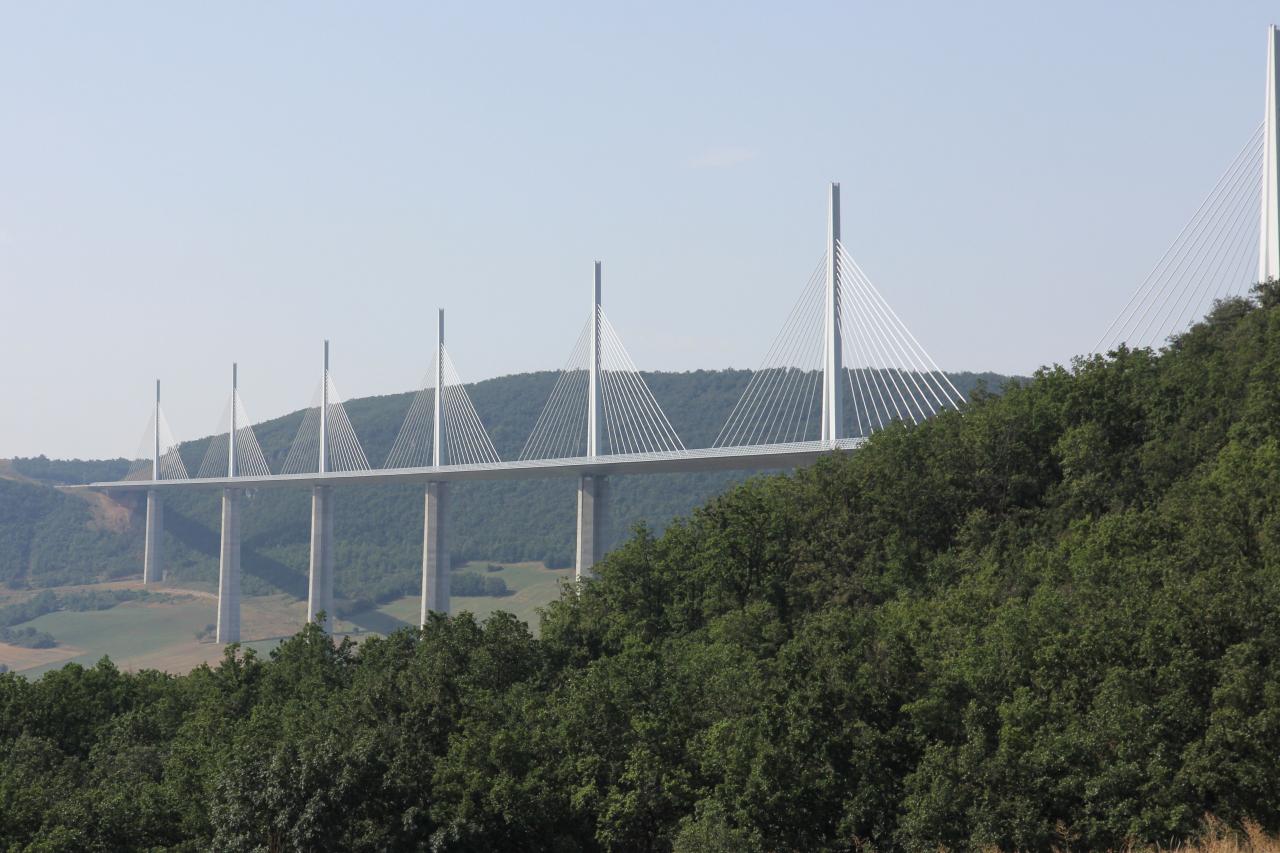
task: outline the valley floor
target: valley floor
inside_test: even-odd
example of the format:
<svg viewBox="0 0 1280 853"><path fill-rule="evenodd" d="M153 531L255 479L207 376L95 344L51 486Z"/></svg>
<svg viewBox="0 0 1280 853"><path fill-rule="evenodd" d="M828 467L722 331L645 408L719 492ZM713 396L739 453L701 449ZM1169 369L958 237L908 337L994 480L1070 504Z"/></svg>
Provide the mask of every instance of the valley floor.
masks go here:
<svg viewBox="0 0 1280 853"><path fill-rule="evenodd" d="M12 670L32 677L72 662L91 666L106 654L122 670L156 669L182 674L203 663L213 663L222 658L225 646L212 642L210 627L216 618L217 596L209 590L163 585L146 589L171 596L166 601L128 601L105 610L82 612L63 611L45 614L15 627L31 627L54 636L58 644L54 648L32 649L0 642L0 663ZM453 613L469 611L482 618L498 610L510 611L537 631L537 611L558 596L561 583L573 577L571 570L549 570L538 562L504 565L492 575L503 579L512 593L499 597L453 597ZM306 603L283 594L242 599L242 645L264 654L304 625ZM417 624L420 602L416 596L398 599L336 621L337 633L358 638ZM95 585L54 588L55 593L87 589L143 589L140 579ZM0 606L33 596L36 591L0 592ZM487 563L462 567L485 574Z"/></svg>

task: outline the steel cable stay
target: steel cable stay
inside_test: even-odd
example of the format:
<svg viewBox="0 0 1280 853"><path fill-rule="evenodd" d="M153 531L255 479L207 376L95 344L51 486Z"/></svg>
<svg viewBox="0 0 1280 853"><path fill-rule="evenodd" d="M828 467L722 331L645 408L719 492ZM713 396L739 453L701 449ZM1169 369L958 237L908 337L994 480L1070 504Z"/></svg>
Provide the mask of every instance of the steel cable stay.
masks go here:
<svg viewBox="0 0 1280 853"><path fill-rule="evenodd" d="M578 457L585 455L587 446L592 362L598 358L599 427L602 446L596 451L610 454L683 450L683 444L632 360L615 328L597 305L582 329L568 358L563 366L519 456L522 461Z"/></svg>
<svg viewBox="0 0 1280 853"><path fill-rule="evenodd" d="M853 353L857 360L854 364L861 365L850 372L850 376L857 375L859 382L859 397L863 400L864 412L867 426L865 431L859 431L860 435L868 435L872 430L871 419L874 414L876 424L875 428L884 428L884 418L888 413L889 406L885 400L883 386L874 367L872 358L862 336L853 335L845 341L851 341Z"/></svg>
<svg viewBox="0 0 1280 853"><path fill-rule="evenodd" d="M326 467L328 471L359 471L371 468L347 413L342 399L331 377L327 375L323 378L328 394L323 396L318 387L312 398L312 404L306 411L281 470L282 474L316 473L319 469L320 449L320 410L324 396L329 400L325 413L326 429Z"/></svg>
<svg viewBox="0 0 1280 853"><path fill-rule="evenodd" d="M435 445L440 442L440 456L442 465L472 464L501 461L468 395L447 349L440 346L419 389L415 394L387 458L387 469L429 467L433 464ZM435 411L437 394L439 396L443 437L436 435ZM438 374L442 380L442 388L435 388Z"/></svg>
<svg viewBox="0 0 1280 853"><path fill-rule="evenodd" d="M684 450L683 443L639 371L616 330L605 314L601 310L602 373L615 374L618 391L624 398L632 435L639 444L646 442L653 452Z"/></svg>
<svg viewBox="0 0 1280 853"><path fill-rule="evenodd" d="M315 472L318 468L319 450L319 428L320 392L317 386L310 406L306 409L281 469L281 474L294 474Z"/></svg>
<svg viewBox="0 0 1280 853"><path fill-rule="evenodd" d="M773 443L807 438L809 432L817 433L820 411L814 408L815 397L822 383L821 363L823 347L823 341L816 322L813 329L798 337L798 346L787 360L789 364L781 368L786 373L786 383L775 398L761 424L770 426L760 432L753 442Z"/></svg>
<svg viewBox="0 0 1280 853"><path fill-rule="evenodd" d="M436 391L435 384L437 356L433 356L428 369L412 399L409 408L390 449L384 467L390 469L425 467L431 464L434 440L433 423Z"/></svg>
<svg viewBox="0 0 1280 853"><path fill-rule="evenodd" d="M458 419L458 413L455 406L451 405L449 389L446 384L442 393L442 424L444 432L444 437L442 445L442 464L447 465L453 463L455 455L460 460L471 456L470 437L464 433L463 429Z"/></svg>
<svg viewBox="0 0 1280 853"><path fill-rule="evenodd" d="M1233 211L1225 211L1222 225L1211 240L1205 243L1194 268L1184 275L1187 280L1168 302L1169 308L1155 325L1156 329L1172 334L1183 328L1182 322L1190 308L1203 306L1208 292L1219 293L1230 283L1221 279L1225 258L1247 241L1250 234L1256 234L1256 228L1252 227L1252 215L1256 213L1256 199L1247 191L1238 194ZM1242 186L1247 190L1247 180Z"/></svg>
<svg viewBox="0 0 1280 853"><path fill-rule="evenodd" d="M1243 169L1230 187L1230 191L1213 210L1213 218L1204 220L1209 223L1200 228L1182 254L1182 262L1175 268L1176 274L1168 277L1154 299L1149 301L1133 333L1137 341L1153 342L1174 330L1164 327L1169 315L1187 290L1203 285L1199 275L1205 261L1245 218L1244 214L1250 206L1249 191L1251 173L1249 169Z"/></svg>
<svg viewBox="0 0 1280 853"><path fill-rule="evenodd" d="M582 430L577 430L574 421L575 402L580 395L577 385L582 384L581 395L585 399L587 376L586 362L589 345L591 322L587 321L584 325L519 456L521 460L581 455L577 450L575 433L579 433L585 446L586 409L582 406Z"/></svg>
<svg viewBox="0 0 1280 853"><path fill-rule="evenodd" d="M782 329L760 367L753 376L726 424L726 434L718 446L744 446L748 444L771 443L776 437L768 416L778 398L794 385L800 372L820 369L820 358L805 362L800 341L818 338L822 322L822 279L827 257L823 256ZM736 428L729 434L730 424L736 424Z"/></svg>
<svg viewBox="0 0 1280 853"><path fill-rule="evenodd" d="M1095 352L1099 349L1119 323L1139 307L1147 292L1164 273L1183 244L1183 237L1197 227L1207 209L1215 203L1222 189L1232 181L1238 169L1249 160L1250 148L1260 143L1265 124L1261 123L1205 197L1193 215L1187 222L1143 281L1094 347Z"/></svg>
<svg viewBox="0 0 1280 853"><path fill-rule="evenodd" d="M1250 224L1249 207L1257 204L1257 182L1262 173L1264 124L1260 123L1158 261L1096 343L1094 353L1125 343L1135 346L1154 345L1181 330L1189 311L1194 318L1196 308L1205 309L1206 301L1236 294L1251 278L1247 263L1214 263L1210 258L1219 257L1222 251L1234 259L1236 248L1250 239L1242 226Z"/></svg>
<svg viewBox="0 0 1280 853"><path fill-rule="evenodd" d="M834 309L843 356L836 367L838 388L847 385L848 400L843 421L852 424L853 435L864 436L892 421L919 423L946 408L959 408L964 399L835 236L830 270L825 253L730 413L713 446L717 448L818 440L816 425L827 404L819 402L819 391L825 388L827 314ZM831 295L828 274L837 290Z"/></svg>
<svg viewBox="0 0 1280 853"><path fill-rule="evenodd" d="M715 447L741 446L766 442L776 431L776 424L769 424L769 414L780 395L784 397L795 387L795 383L804 372L817 370L820 365L815 361L808 361L805 356L807 348L800 341L810 343L819 338L822 279L827 264L823 255L786 318L782 328L771 344L759 368L755 370L714 442Z"/></svg>
<svg viewBox="0 0 1280 853"><path fill-rule="evenodd" d="M852 271L866 294L890 327L896 329L902 340L909 350L914 353L913 357L923 373L932 378L950 406L956 409L964 402L964 397L932 358L867 275L847 251L840 245L840 255L848 269Z"/></svg>
<svg viewBox="0 0 1280 853"><path fill-rule="evenodd" d="M125 480L180 479L189 479L185 465L181 457L179 444L175 438L163 410L157 403L145 426L138 450L125 476Z"/></svg>
<svg viewBox="0 0 1280 853"><path fill-rule="evenodd" d="M347 413L343 400L330 374L327 380L329 385L329 405L326 419L330 426L330 447L334 445L333 437L336 436L340 449L337 455L339 464L332 470L369 470L371 467Z"/></svg>
<svg viewBox="0 0 1280 853"><path fill-rule="evenodd" d="M846 344L851 342L855 365L859 365L848 371L850 386L853 391L855 376L857 380L856 394L850 395L856 400L860 401L862 408L861 417L865 418L866 428L862 428L861 420L857 423L857 435L868 435L872 430L872 416L877 424L874 428L884 428L883 413L887 411L887 405L883 399L883 394L880 384L876 382L871 359L860 336L855 335L845 339Z"/></svg>
<svg viewBox="0 0 1280 853"><path fill-rule="evenodd" d="M156 424L156 419L154 411L147 420L141 435L136 452L131 459L129 467L124 479L128 481L133 480L153 480L154 464L152 457Z"/></svg>
<svg viewBox="0 0 1280 853"><path fill-rule="evenodd" d="M889 404L894 409L891 416L886 405L886 414L890 419L906 420L903 414L904 408L914 424L919 422L907 403L904 391L905 382L899 383L900 376L895 376L895 362L889 355L880 331L872 326L875 321L868 311L861 311L851 307L846 299L841 306L844 317L851 319L860 331L860 341L868 358L868 366L877 371ZM856 288L852 291L845 289L844 293L857 293ZM842 324L842 329L848 326Z"/></svg>
<svg viewBox="0 0 1280 853"><path fill-rule="evenodd" d="M218 423L219 431L212 436L198 470L197 478L213 478L231 476L229 455L231 412L234 404L236 415L236 447L235 476L270 476L270 470L250 422L247 411L237 390L224 408Z"/></svg>
<svg viewBox="0 0 1280 853"><path fill-rule="evenodd" d="M446 400L449 400L449 392L453 392L454 406L458 409L459 417L474 442L474 452L471 458L466 460L469 464L500 461L500 457L465 387L446 348L444 354L445 360Z"/></svg>
<svg viewBox="0 0 1280 853"><path fill-rule="evenodd" d="M876 327L883 340L887 341L888 355L894 359L895 368L905 384L910 383L907 396L921 418L930 417L944 406L929 382L930 372L901 335L890 323L889 319L864 287L860 277L842 263L841 267L854 280L855 286L852 290L869 319ZM933 402L928 401L932 395Z"/></svg>
<svg viewBox="0 0 1280 853"><path fill-rule="evenodd" d="M936 409L931 406L926 409L927 398L917 378L919 370L908 353L900 337L894 333L862 288L856 286L843 291L854 295L854 301L845 301L842 306L846 318L851 317L858 323L865 317L869 338L873 335L883 360L882 366L890 371L903 406L914 423L935 413ZM856 285L860 283L844 263L840 267Z"/></svg>
<svg viewBox="0 0 1280 853"><path fill-rule="evenodd" d="M807 314L808 303L815 299L818 277L824 264L820 263L788 315L781 330L771 344L759 368L752 372L744 389L713 444L717 447L742 444L741 438L748 419L758 415L758 408L753 401L760 397L762 386L769 381L771 367L779 361L779 348L791 340L790 332L801 318Z"/></svg>
<svg viewBox="0 0 1280 853"><path fill-rule="evenodd" d="M599 329L598 345L600 356L600 367L599 371L602 413L604 417L606 446L608 454L639 452L644 445L639 434L640 426L635 415L633 402L623 374L625 370L609 363L612 350L608 337L607 321L599 311L596 321Z"/></svg>
<svg viewBox="0 0 1280 853"><path fill-rule="evenodd" d="M1207 258L1203 265L1202 279L1208 286L1188 288L1175 319L1164 327L1176 332L1198 316L1202 316L1225 289L1231 281L1242 282L1242 278L1225 278L1226 273L1237 269L1241 246L1256 245L1257 229L1240 227L1241 222L1249 222L1251 213L1256 201L1246 197L1244 204L1238 208L1235 220L1227 232L1227 237L1220 242L1211 259Z"/></svg>
<svg viewBox="0 0 1280 853"><path fill-rule="evenodd" d="M789 370L792 374L791 387L787 395L789 399L779 418L775 440L789 442L802 440L821 413L816 406L822 383L822 371L810 365L819 365L822 357L823 343L819 334L806 335L807 343L796 358L797 366Z"/></svg>
<svg viewBox="0 0 1280 853"><path fill-rule="evenodd" d="M898 377L894 375L894 361L888 356L884 343L871 325L875 321L865 312L849 308L849 304L846 300L841 306L845 313L854 321L861 332L861 339L871 360L868 365L878 370L882 381L887 377L890 382L884 383L890 405L897 420L905 420L902 409L906 409L913 422L918 422L906 403L902 388L899 384ZM888 387L891 382L893 387Z"/></svg>
<svg viewBox="0 0 1280 853"><path fill-rule="evenodd" d="M228 466L229 446L229 435L231 415L231 403L228 399L218 420L218 430L210 439L207 449L197 470L197 478L203 478L229 476Z"/></svg>
<svg viewBox="0 0 1280 853"><path fill-rule="evenodd" d="M233 403L236 413L236 466L238 474L250 476L269 476L271 472L263 451L254 431L247 409L240 394L236 390Z"/></svg>
<svg viewBox="0 0 1280 853"><path fill-rule="evenodd" d="M448 464L474 464L500 461L499 456L465 388L447 350L442 348L444 355L444 376L445 388L443 398L445 411L451 413L458 434L459 446L455 449L450 443L452 435L446 430L445 442L448 453Z"/></svg>
<svg viewBox="0 0 1280 853"><path fill-rule="evenodd" d="M158 408L160 454L159 459L159 479L188 479L188 474L179 451L179 445L168 422L163 409Z"/></svg>
<svg viewBox="0 0 1280 853"><path fill-rule="evenodd" d="M601 332L599 341L601 354L600 377L602 385L602 401L606 418L606 424L609 431L608 447L609 453L627 453L644 452L645 447L641 432L642 427L626 384L625 370L611 364L612 348L608 339L607 322L600 311L599 321Z"/></svg>

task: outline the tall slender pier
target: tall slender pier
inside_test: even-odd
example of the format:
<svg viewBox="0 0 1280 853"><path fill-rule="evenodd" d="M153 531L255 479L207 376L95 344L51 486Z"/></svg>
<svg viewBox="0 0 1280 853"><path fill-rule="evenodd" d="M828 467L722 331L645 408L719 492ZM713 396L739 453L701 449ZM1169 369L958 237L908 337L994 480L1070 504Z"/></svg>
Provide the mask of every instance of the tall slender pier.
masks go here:
<svg viewBox="0 0 1280 853"><path fill-rule="evenodd" d="M333 542L333 511L331 487L326 485L313 486L312 497L310 563L309 571L307 621L316 621L320 613L326 614L325 630L331 632L334 618L333 607L334 565ZM318 473L328 473L329 346L329 340L324 340L319 428Z"/></svg>
<svg viewBox="0 0 1280 853"><path fill-rule="evenodd" d="M218 602L216 629L216 642L223 643L240 642L241 588L240 506L242 491L237 488L224 488L222 494L221 537L220 548ZM233 362L227 468L228 479L238 477L237 454L238 367Z"/></svg>
<svg viewBox="0 0 1280 853"><path fill-rule="evenodd" d="M427 482L425 491L422 578L422 593L419 624L425 625L431 611L446 614L450 611L450 562L445 531L448 497L447 483L440 481ZM438 315L438 335L435 359L435 384L432 445L432 467L439 468L447 461L444 451L445 440L443 412L445 341L444 309L440 309Z"/></svg>
<svg viewBox="0 0 1280 853"><path fill-rule="evenodd" d="M146 505L146 526L145 530L143 579L144 585L159 583L163 577L163 559L162 548L163 526L163 501L157 489L152 488L147 490ZM156 379L155 388L152 476L153 482L161 480L161 431L160 380Z"/></svg>
<svg viewBox="0 0 1280 853"><path fill-rule="evenodd" d="M577 528L575 558L575 578L580 581L592 577L594 564L603 556L605 530L607 519L607 499L608 485L605 476L587 474L580 477L577 498ZM591 310L589 323L590 339L588 374L587 457L596 458L600 450L602 398L601 374L601 292L602 270L600 260L594 263Z"/></svg>

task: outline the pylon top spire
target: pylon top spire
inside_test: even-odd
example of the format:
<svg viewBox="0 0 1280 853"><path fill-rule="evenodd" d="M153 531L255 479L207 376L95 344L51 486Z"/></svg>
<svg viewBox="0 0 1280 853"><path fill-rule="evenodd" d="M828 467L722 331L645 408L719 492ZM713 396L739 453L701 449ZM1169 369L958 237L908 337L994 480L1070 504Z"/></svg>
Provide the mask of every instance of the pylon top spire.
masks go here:
<svg viewBox="0 0 1280 853"><path fill-rule="evenodd" d="M601 352L600 340L601 324L600 308L601 300L601 262L597 260L594 264L592 305L589 322L590 331L588 371L587 453L588 457L596 457L599 453L600 440L602 431L600 417L602 406L602 393L600 372Z"/></svg>
<svg viewBox="0 0 1280 853"><path fill-rule="evenodd" d="M842 437L843 415L843 363L840 321L841 313L841 288L839 259L840 235L840 184L834 181L830 184L829 211L826 256L826 294L824 306L824 350L821 440L834 442Z"/></svg>
<svg viewBox="0 0 1280 853"><path fill-rule="evenodd" d="M1268 27L1263 149L1258 279L1262 281L1280 278L1280 111L1277 93L1280 88L1277 63L1280 52L1280 32L1274 24Z"/></svg>

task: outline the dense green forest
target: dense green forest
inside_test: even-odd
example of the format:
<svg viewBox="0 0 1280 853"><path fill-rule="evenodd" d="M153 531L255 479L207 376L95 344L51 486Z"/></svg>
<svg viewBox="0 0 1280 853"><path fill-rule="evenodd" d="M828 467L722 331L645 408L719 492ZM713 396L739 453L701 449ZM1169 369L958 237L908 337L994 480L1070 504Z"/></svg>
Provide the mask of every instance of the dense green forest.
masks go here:
<svg viewBox="0 0 1280 853"><path fill-rule="evenodd" d="M141 520L126 531L115 531L97 522L87 501L40 483L0 478L0 584L13 588L54 586L136 574L142 551Z"/></svg>
<svg viewBox="0 0 1280 853"><path fill-rule="evenodd" d="M0 584L37 587L132 575L140 573L143 518L136 510L130 529L114 535L96 528L84 501L32 484L0 480ZM571 563L576 506L573 481L566 479L456 484L451 490L450 545L456 565L468 560L542 561L553 568ZM420 486L342 489L336 502L337 594L344 599L383 601L419 590L423 500ZM249 594L283 591L304 596L309 555L309 494L305 491L263 490L248 496L242 518L244 589ZM746 370L645 373L648 384L688 446L711 445L748 379ZM641 521L657 529L746 476L744 474L635 476L613 478L611 543L619 542L633 525ZM168 577L182 581L216 582L220 516L216 492L175 494L166 499L166 561ZM543 372L491 379L467 388L503 458L516 458L554 383L555 373ZM350 400L346 409L372 463L382 464L410 405L412 393ZM73 461L38 458L11 461L19 475L50 485L118 479L127 472L128 461ZM305 412L300 411L256 425L255 431L273 471L279 470ZM978 387L1000 387L1004 376L963 373L950 376L962 393ZM180 449L189 472L198 470L210 438L185 443Z"/></svg>
<svg viewBox="0 0 1280 853"><path fill-rule="evenodd" d="M264 658L230 648L222 664L180 677L71 665L33 681L0 675L0 836L14 849L833 851L942 848L1093 849L1186 837L1207 814L1280 828L1280 287L1265 286L1252 301L1230 300L1161 352L1124 350L1045 370L999 397L977 393L966 412L880 432L861 452L833 456L794 474L753 477L656 534L639 530L602 562L599 579L567 592L543 616L539 639L512 618L447 617L360 644L334 643L312 625Z"/></svg>

